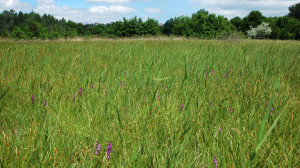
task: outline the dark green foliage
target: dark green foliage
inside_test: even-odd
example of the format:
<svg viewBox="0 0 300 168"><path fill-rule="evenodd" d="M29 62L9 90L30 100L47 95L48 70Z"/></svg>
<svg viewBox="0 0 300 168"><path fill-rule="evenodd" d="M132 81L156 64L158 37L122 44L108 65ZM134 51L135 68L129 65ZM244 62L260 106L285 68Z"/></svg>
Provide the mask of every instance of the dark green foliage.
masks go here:
<svg viewBox="0 0 300 168"><path fill-rule="evenodd" d="M25 39L26 37L26 35L22 29L18 27L15 27L12 32L11 34L11 38L12 37L16 39Z"/></svg>
<svg viewBox="0 0 300 168"><path fill-rule="evenodd" d="M169 36L171 34L173 34L172 29L173 31L174 25L174 19L172 18L168 20L167 20L163 26L162 31L162 33Z"/></svg>
<svg viewBox="0 0 300 168"><path fill-rule="evenodd" d="M229 21L236 27L237 31L242 31L243 21L240 17L238 17L238 16L233 18Z"/></svg>
<svg viewBox="0 0 300 168"><path fill-rule="evenodd" d="M184 36L187 37L191 36L193 32L192 27L192 19L190 17L184 16L180 16L182 17L175 17L174 22L174 27L172 31L174 35L180 36Z"/></svg>
<svg viewBox="0 0 300 168"><path fill-rule="evenodd" d="M252 11L248 14L249 15L243 18L243 22L241 28L241 30L245 33L248 29L249 31L250 27L256 27L262 23L266 18L264 17L260 11Z"/></svg>
<svg viewBox="0 0 300 168"><path fill-rule="evenodd" d="M297 19L287 16L283 16L285 17L271 18L267 19L270 21L270 26L272 30L271 37L273 39L295 39L299 40L300 38L300 23Z"/></svg>
<svg viewBox="0 0 300 168"><path fill-rule="evenodd" d="M166 22L163 28L163 33L167 35L173 34L179 36L191 37L206 38L215 38L224 34L230 34L234 28L234 27L225 17L221 16L217 16L214 14L209 14L209 12L202 9L192 15L192 17L184 16L176 17L171 19Z"/></svg>
<svg viewBox="0 0 300 168"><path fill-rule="evenodd" d="M76 23L69 20L53 18L55 16L44 14L44 16L34 12L26 13L21 12L17 13L13 10L8 11L6 10L0 13L0 37L9 37L17 39L53 39L67 37L89 36L106 37L131 37L165 35L169 36L171 35L187 37L206 38L216 38L220 39L234 36L240 33L246 35L246 32L252 27L256 27L263 22L269 23L272 31L272 33L269 38L274 39L300 39L299 16L300 3L298 3L289 7L289 13L287 16L279 17L271 17L267 18L259 11L251 11L245 18L235 17L230 20L222 16L218 16L202 9L190 16L183 16L172 18L166 21L163 26L159 26L158 21L149 17L145 22L141 18L135 17L129 19L125 18L122 20L106 24L101 24L97 23L93 24L88 24Z"/></svg>
<svg viewBox="0 0 300 168"><path fill-rule="evenodd" d="M297 3L289 7L289 14L288 15L295 18L299 21L300 21L300 3Z"/></svg>
<svg viewBox="0 0 300 168"><path fill-rule="evenodd" d="M148 18L148 20L144 22L143 22L141 18L134 17L134 18L129 19L123 18L123 21L118 21L107 25L109 34L113 34L120 37L130 37L134 36L153 35L158 35L160 34L160 30L158 25L158 21L153 19Z"/></svg>
<svg viewBox="0 0 300 168"><path fill-rule="evenodd" d="M209 38L215 38L221 35L225 34L229 34L232 32L233 28L233 27L231 24L225 17L221 16L217 16L214 14L209 14L207 11L203 10L199 10L198 12L192 15L192 21L193 35L194 37Z"/></svg>

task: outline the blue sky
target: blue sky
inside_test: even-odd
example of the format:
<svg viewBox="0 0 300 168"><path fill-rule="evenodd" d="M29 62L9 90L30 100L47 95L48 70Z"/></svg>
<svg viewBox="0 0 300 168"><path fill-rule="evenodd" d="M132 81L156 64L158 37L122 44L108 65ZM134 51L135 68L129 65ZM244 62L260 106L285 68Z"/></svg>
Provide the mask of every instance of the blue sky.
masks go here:
<svg viewBox="0 0 300 168"><path fill-rule="evenodd" d="M129 18L135 16L140 17L145 20L149 17L157 19L159 22L163 23L167 20L172 17L184 15L190 16L201 8L207 10L211 13L214 13L218 15L222 15L230 19L236 16L245 17L251 10L259 10L266 16L282 16L288 13L288 8L289 6L299 2L299 0L0 0L0 13L4 10L14 9L17 11L28 12L33 11L44 15L44 13L53 15L58 18L65 18L76 22L87 23L93 23L97 22L102 23L107 23L119 20L124 17Z"/></svg>

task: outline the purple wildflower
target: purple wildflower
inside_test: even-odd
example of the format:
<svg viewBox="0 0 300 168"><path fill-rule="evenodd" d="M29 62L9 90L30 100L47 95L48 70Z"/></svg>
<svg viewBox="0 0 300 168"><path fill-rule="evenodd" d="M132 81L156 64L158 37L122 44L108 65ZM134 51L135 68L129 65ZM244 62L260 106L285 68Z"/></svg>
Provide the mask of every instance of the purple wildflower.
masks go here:
<svg viewBox="0 0 300 168"><path fill-rule="evenodd" d="M80 88L78 92L81 97L82 94L82 88Z"/></svg>
<svg viewBox="0 0 300 168"><path fill-rule="evenodd" d="M75 101L76 96L77 95L73 94L73 100Z"/></svg>
<svg viewBox="0 0 300 168"><path fill-rule="evenodd" d="M91 86L90 86L92 90L94 87L94 85L92 83Z"/></svg>
<svg viewBox="0 0 300 168"><path fill-rule="evenodd" d="M121 88L123 88L123 84L122 81L120 82Z"/></svg>
<svg viewBox="0 0 300 168"><path fill-rule="evenodd" d="M112 152L112 144L110 143L106 143L108 144L107 149L107 153L106 156L107 154L107 159L109 159Z"/></svg>
<svg viewBox="0 0 300 168"><path fill-rule="evenodd" d="M184 106L184 104L181 104L180 110L182 111Z"/></svg>
<svg viewBox="0 0 300 168"><path fill-rule="evenodd" d="M224 77L227 78L228 74L226 73L225 72Z"/></svg>
<svg viewBox="0 0 300 168"><path fill-rule="evenodd" d="M213 69L211 72L211 75L213 75L214 71Z"/></svg>
<svg viewBox="0 0 300 168"><path fill-rule="evenodd" d="M270 111L271 116L272 115L274 110L273 106Z"/></svg>
<svg viewBox="0 0 300 168"><path fill-rule="evenodd" d="M32 95L32 103L34 103L35 97L36 96Z"/></svg>
<svg viewBox="0 0 300 168"><path fill-rule="evenodd" d="M127 71L125 71L125 76L127 76Z"/></svg>
<svg viewBox="0 0 300 168"><path fill-rule="evenodd" d="M157 96L157 100L160 100L161 97L160 92Z"/></svg>
<svg viewBox="0 0 300 168"><path fill-rule="evenodd" d="M47 104L46 100L45 99L44 103L43 103L46 108Z"/></svg>
<svg viewBox="0 0 300 168"><path fill-rule="evenodd" d="M218 167L217 160L216 156L214 156L214 163L216 167L217 168Z"/></svg>
<svg viewBox="0 0 300 168"><path fill-rule="evenodd" d="M233 110L231 106L229 109L229 111L232 113Z"/></svg>
<svg viewBox="0 0 300 168"><path fill-rule="evenodd" d="M96 141L96 150L95 154L97 155L100 151L101 150L103 149L99 147L101 147L101 144L98 144L98 141Z"/></svg>
<svg viewBox="0 0 300 168"><path fill-rule="evenodd" d="M30 76L31 81L32 80L32 76Z"/></svg>

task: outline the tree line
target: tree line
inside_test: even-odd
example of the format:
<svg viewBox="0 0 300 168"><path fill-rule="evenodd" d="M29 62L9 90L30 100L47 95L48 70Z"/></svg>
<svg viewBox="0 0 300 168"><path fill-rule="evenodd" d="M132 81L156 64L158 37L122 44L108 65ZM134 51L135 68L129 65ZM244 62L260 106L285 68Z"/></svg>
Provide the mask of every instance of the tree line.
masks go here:
<svg viewBox="0 0 300 168"><path fill-rule="evenodd" d="M129 19L123 18L123 20L118 21L107 24L88 24L76 23L70 20L58 19L51 15L40 15L32 11L31 13L15 12L13 9L9 11L6 10L0 13L0 37L8 37L16 39L53 39L65 37L92 36L115 37L124 37L155 36L159 35L176 36L203 38L220 38L236 34L253 38L287 39L291 39L300 40L300 3L298 3L289 7L289 12L286 16L276 17L264 17L260 11L251 11L245 18L236 17L229 20L223 16L218 16L202 9L190 16L183 16L171 18L162 25L159 24L157 20L150 18L144 21L140 18L134 17Z"/></svg>

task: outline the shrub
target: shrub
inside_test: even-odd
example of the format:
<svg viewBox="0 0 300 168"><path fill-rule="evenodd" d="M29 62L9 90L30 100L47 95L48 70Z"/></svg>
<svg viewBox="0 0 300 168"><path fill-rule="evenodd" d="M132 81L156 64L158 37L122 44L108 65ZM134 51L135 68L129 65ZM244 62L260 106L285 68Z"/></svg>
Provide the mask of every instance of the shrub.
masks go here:
<svg viewBox="0 0 300 168"><path fill-rule="evenodd" d="M249 38L260 39L264 39L268 37L271 33L272 31L270 27L269 28L269 23L262 22L262 23L255 28L251 27L250 30L247 31L247 37Z"/></svg>

